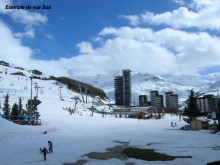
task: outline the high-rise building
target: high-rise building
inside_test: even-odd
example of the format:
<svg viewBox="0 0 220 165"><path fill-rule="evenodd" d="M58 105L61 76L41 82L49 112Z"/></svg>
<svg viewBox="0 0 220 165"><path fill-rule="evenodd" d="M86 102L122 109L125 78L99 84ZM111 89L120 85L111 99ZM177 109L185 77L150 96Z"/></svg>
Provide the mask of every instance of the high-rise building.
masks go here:
<svg viewBox="0 0 220 165"><path fill-rule="evenodd" d="M158 91L150 91L151 105L154 106L155 106L155 99L157 95L158 97Z"/></svg>
<svg viewBox="0 0 220 165"><path fill-rule="evenodd" d="M128 69L122 71L123 73L122 72L123 76L123 89L124 91L123 90L124 100L124 105L129 106L131 103L131 76L130 72L132 72Z"/></svg>
<svg viewBox="0 0 220 165"><path fill-rule="evenodd" d="M121 76L116 76L114 80L115 95L115 104L118 105L123 105L124 103L123 87L123 77Z"/></svg>
<svg viewBox="0 0 220 165"><path fill-rule="evenodd" d="M217 99L215 98L218 98L211 94L209 95L205 95L201 97L198 97L197 99L197 103L198 107L201 112L208 112L215 111L216 109L216 101Z"/></svg>
<svg viewBox="0 0 220 165"><path fill-rule="evenodd" d="M157 95L155 98L154 102L154 106L158 109L160 109L164 107L163 104L163 95Z"/></svg>
<svg viewBox="0 0 220 165"><path fill-rule="evenodd" d="M169 108L167 109L171 108L170 104L169 101L170 103L169 95L173 94L173 92L165 92L165 102L166 108Z"/></svg>
<svg viewBox="0 0 220 165"><path fill-rule="evenodd" d="M131 76L130 72L132 72L128 69L122 71L122 76L116 76L114 80L115 96L115 104L118 105L122 105L129 106L131 103Z"/></svg>
<svg viewBox="0 0 220 165"><path fill-rule="evenodd" d="M151 101L151 105L159 109L163 108L164 107L163 104L163 95L159 95L158 91L150 91Z"/></svg>
<svg viewBox="0 0 220 165"><path fill-rule="evenodd" d="M166 109L169 110L171 110L176 109L177 111L178 107L178 94L173 94L173 92L165 92L166 105Z"/></svg>
<svg viewBox="0 0 220 165"><path fill-rule="evenodd" d="M147 96L145 95L139 95L139 106L146 106L147 104Z"/></svg>

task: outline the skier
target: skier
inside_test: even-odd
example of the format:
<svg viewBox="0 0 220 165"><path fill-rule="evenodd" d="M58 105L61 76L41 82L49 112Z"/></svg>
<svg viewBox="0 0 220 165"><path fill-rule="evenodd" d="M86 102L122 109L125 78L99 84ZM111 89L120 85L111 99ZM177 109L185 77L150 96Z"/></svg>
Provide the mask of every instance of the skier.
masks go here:
<svg viewBox="0 0 220 165"><path fill-rule="evenodd" d="M48 151L45 146L42 151L43 153L44 159L46 162L46 155L48 152Z"/></svg>
<svg viewBox="0 0 220 165"><path fill-rule="evenodd" d="M48 141L49 149L49 153L53 153L53 143L50 141Z"/></svg>

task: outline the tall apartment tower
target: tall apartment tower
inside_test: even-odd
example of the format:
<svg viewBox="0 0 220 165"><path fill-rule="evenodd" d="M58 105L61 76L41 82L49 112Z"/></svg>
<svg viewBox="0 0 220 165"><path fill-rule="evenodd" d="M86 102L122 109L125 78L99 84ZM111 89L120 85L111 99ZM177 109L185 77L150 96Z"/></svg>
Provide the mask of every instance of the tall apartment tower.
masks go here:
<svg viewBox="0 0 220 165"><path fill-rule="evenodd" d="M210 94L211 95L205 95L202 97L198 97L197 99L197 103L198 107L201 112L208 112L216 110L217 104L214 103L216 102L215 99L214 95Z"/></svg>
<svg viewBox="0 0 220 165"><path fill-rule="evenodd" d="M115 95L115 104L118 105L124 105L124 101L123 90L123 77L121 76L116 76L114 80Z"/></svg>
<svg viewBox="0 0 220 165"><path fill-rule="evenodd" d="M166 109L170 110L173 109L178 109L178 94L173 94L173 92L165 92L166 102Z"/></svg>
<svg viewBox="0 0 220 165"><path fill-rule="evenodd" d="M123 83L123 88L124 92L123 90L124 100L124 105L129 106L131 103L131 73L129 72L132 72L128 69L122 71Z"/></svg>
<svg viewBox="0 0 220 165"><path fill-rule="evenodd" d="M145 95L139 95L139 106L146 106L147 104L147 96Z"/></svg>
<svg viewBox="0 0 220 165"><path fill-rule="evenodd" d="M159 109L163 108L164 107L163 104L163 95L159 95L158 91L150 91L151 101L151 105Z"/></svg>
<svg viewBox="0 0 220 165"><path fill-rule="evenodd" d="M131 76L130 72L132 72L128 69L122 71L122 76L116 76L114 80L115 96L115 104L118 105L122 105L129 106L131 103Z"/></svg>
<svg viewBox="0 0 220 165"><path fill-rule="evenodd" d="M150 91L151 105L154 106L155 106L155 99L157 95L158 97L158 91Z"/></svg>
<svg viewBox="0 0 220 165"><path fill-rule="evenodd" d="M171 108L170 101L170 97L168 97L174 93L172 92L165 92L165 104L167 109L170 109Z"/></svg>

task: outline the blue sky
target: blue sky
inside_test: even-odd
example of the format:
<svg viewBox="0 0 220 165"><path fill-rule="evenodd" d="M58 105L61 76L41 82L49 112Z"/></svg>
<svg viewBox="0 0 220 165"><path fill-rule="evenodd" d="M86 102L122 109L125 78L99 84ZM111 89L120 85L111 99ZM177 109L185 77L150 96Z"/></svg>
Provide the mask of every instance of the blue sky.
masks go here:
<svg viewBox="0 0 220 165"><path fill-rule="evenodd" d="M75 1L67 0L63 1L55 0L1 0L0 5L0 34L3 42L0 47L0 58L16 65L23 66L29 68L34 67L41 70L48 74L73 76L104 74L125 68L129 68L134 71L145 72L162 75L171 74L171 75L182 74L206 74L220 71L220 50L219 46L220 40L219 36L220 22L218 19L218 13L220 13L220 2L217 0L113 0L73 0ZM13 10L5 9L6 5L26 5L34 6L51 5L51 9L29 10Z"/></svg>
<svg viewBox="0 0 220 165"><path fill-rule="evenodd" d="M41 49L41 53L37 54L34 58L39 59L44 59L48 60L53 59L59 59L60 56L64 57L68 57L75 54L79 54L78 48L75 46L82 41L91 40L97 37L97 34L105 27L110 27L108 26L117 27L125 26L129 25L129 22L122 18L119 18L120 15L134 14L147 11L148 10L152 12L162 12L167 10L173 8L174 3L170 4L169 1L157 0L128 0L124 1L118 0L93 0L92 2L89 0L65 0L65 2L57 0L42 0L37 2L28 0L24 0L16 3L18 4L35 6L51 5L52 9L50 10L37 10L35 9L31 11L37 11L47 16L49 20L43 27L38 27L35 29L38 34L34 40L29 38L24 39L24 44L36 49ZM15 30L19 28L24 28L19 25L14 24L9 20L13 25ZM53 36L53 39L49 40L45 35L49 35Z"/></svg>

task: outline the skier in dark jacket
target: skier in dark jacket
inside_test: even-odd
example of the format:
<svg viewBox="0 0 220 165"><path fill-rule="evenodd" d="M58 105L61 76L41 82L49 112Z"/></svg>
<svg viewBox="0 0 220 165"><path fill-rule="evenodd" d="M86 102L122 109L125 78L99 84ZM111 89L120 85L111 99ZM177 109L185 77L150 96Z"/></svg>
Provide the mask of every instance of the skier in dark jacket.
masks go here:
<svg viewBox="0 0 220 165"><path fill-rule="evenodd" d="M44 156L44 160L46 161L46 155L48 152L48 151L45 146L42 151Z"/></svg>
<svg viewBox="0 0 220 165"><path fill-rule="evenodd" d="M53 153L53 143L50 141L48 141L49 149L49 153Z"/></svg>

